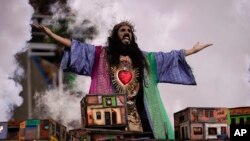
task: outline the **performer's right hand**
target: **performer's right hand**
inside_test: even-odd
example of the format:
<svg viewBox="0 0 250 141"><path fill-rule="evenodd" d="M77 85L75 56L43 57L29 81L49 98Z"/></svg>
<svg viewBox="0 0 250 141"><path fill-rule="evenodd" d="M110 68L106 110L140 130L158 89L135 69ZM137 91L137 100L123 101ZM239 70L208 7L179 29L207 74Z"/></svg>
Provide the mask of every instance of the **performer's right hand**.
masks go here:
<svg viewBox="0 0 250 141"><path fill-rule="evenodd" d="M38 29L39 29L53 39L62 44L66 47L71 47L71 40L67 38L62 37L58 35L51 31L48 27L38 24L32 24L32 26Z"/></svg>
<svg viewBox="0 0 250 141"><path fill-rule="evenodd" d="M48 27L38 24L32 24L32 26L40 30L46 34L50 36L51 36L52 32L53 33Z"/></svg>

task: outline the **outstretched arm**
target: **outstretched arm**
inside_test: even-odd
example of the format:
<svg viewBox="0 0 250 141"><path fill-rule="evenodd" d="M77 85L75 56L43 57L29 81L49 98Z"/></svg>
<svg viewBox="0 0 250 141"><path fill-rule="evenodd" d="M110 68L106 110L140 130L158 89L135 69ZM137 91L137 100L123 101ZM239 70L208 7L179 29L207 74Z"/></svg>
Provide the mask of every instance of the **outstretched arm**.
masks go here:
<svg viewBox="0 0 250 141"><path fill-rule="evenodd" d="M198 42L190 49L188 49L184 51L185 55L186 56L191 55L200 51L203 50L203 49L213 45L214 44L201 44Z"/></svg>
<svg viewBox="0 0 250 141"><path fill-rule="evenodd" d="M47 27L42 25L36 24L32 24L32 26L36 27L36 28L41 30L42 31L50 37L52 38L58 42L64 45L65 46L70 48L71 46L71 40L67 38L62 37L58 35L53 32Z"/></svg>

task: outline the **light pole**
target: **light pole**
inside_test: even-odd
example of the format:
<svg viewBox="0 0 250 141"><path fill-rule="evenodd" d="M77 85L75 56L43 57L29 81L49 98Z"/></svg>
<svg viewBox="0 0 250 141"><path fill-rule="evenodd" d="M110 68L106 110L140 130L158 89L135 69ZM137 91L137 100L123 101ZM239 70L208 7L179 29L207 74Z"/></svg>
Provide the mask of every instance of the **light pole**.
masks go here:
<svg viewBox="0 0 250 141"><path fill-rule="evenodd" d="M27 64L27 101L28 117L30 120L33 116L32 111L33 111L32 102L32 95L31 78L31 57L34 56L44 56L48 57L51 56L55 56L55 52L51 52L54 51L56 49L56 45L55 44L45 43L29 43L28 46ZM59 68L59 85L63 85L62 84L62 71L61 73ZM40 50L38 51L32 51L35 49ZM63 87L61 86L58 88Z"/></svg>

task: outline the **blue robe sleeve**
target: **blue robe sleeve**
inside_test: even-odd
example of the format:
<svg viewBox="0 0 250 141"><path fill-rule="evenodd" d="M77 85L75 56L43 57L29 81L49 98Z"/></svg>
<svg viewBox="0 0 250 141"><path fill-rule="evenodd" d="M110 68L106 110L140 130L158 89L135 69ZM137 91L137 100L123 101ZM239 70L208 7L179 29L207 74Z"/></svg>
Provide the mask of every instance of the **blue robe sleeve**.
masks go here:
<svg viewBox="0 0 250 141"><path fill-rule="evenodd" d="M191 69L187 63L185 59L185 57L184 50L181 50L177 51L175 50L173 51L165 53L163 52L158 52L154 53L154 58L155 56L157 74L159 83L170 83L188 85L196 85L195 77L194 76Z"/></svg>
<svg viewBox="0 0 250 141"><path fill-rule="evenodd" d="M68 48L64 50L63 59L62 57L61 65L61 69L63 69L63 71L70 72L82 75L86 75L90 76L92 71L94 61L95 53L95 46L83 43L76 40L72 40L72 43L71 48L68 49Z"/></svg>

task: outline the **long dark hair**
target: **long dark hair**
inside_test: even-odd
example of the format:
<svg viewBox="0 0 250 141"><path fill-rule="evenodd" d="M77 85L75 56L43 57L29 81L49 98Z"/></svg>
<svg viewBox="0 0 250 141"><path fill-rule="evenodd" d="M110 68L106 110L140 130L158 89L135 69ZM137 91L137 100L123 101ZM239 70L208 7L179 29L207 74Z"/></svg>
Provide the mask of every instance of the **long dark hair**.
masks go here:
<svg viewBox="0 0 250 141"><path fill-rule="evenodd" d="M139 48L137 43L136 42L136 38L134 34L134 29L132 25L130 23L126 22L122 22L119 24L115 25L110 35L107 40L107 56L109 60L109 64L111 67L114 66L118 66L120 62L120 55L124 55L130 57L132 61L133 67L134 68L138 69L139 73L138 81L140 84L140 88L136 97L136 101L140 101L136 103L136 107L141 119L143 130L146 131L152 132L152 130L149 124L148 118L147 118L143 102L143 87L144 73L148 73L148 69L148 65L143 53ZM132 32L132 38L130 44L126 46L122 42L119 38L118 35L118 29L123 26L126 25L130 27ZM147 72L143 72L146 70Z"/></svg>
<svg viewBox="0 0 250 141"><path fill-rule="evenodd" d="M107 40L107 55L109 59L109 64L111 67L114 66L118 66L120 62L120 55L126 55L130 57L132 61L133 65L133 68L137 68L139 72L139 76L138 81L141 82L144 78L144 69L145 67L147 71L148 69L148 65L145 58L143 53L139 48L137 43L136 42L136 38L134 34L134 29L132 25L130 23L126 22L122 22L114 26L113 30L112 30L110 35ZM131 43L128 45L124 45L121 41L118 36L118 29L123 26L126 25L130 27L132 32L132 36Z"/></svg>

